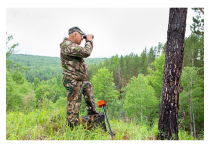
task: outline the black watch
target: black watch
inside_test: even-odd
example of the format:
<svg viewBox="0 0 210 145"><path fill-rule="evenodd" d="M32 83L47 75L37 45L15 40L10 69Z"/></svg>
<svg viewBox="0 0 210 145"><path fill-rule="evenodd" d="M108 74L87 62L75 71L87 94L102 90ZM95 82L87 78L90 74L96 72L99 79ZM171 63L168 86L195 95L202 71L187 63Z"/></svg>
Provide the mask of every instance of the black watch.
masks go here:
<svg viewBox="0 0 210 145"><path fill-rule="evenodd" d="M86 40L86 42L90 42L91 44L92 45L93 45L92 40Z"/></svg>

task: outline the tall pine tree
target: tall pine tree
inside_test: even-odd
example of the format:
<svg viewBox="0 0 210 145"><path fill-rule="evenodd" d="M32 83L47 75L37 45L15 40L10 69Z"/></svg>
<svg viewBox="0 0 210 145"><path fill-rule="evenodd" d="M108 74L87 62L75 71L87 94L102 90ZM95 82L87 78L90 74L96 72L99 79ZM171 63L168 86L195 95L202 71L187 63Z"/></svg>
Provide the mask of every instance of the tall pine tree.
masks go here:
<svg viewBox="0 0 210 145"><path fill-rule="evenodd" d="M185 33L186 23L187 8L170 8L169 19L168 29L167 36L167 44L165 58L164 72L163 79L162 90L162 94L160 108L160 113L158 125L159 134L158 137L162 139L178 139L178 127L177 123L178 119L178 113L179 93L180 83L182 67L184 44Z"/></svg>

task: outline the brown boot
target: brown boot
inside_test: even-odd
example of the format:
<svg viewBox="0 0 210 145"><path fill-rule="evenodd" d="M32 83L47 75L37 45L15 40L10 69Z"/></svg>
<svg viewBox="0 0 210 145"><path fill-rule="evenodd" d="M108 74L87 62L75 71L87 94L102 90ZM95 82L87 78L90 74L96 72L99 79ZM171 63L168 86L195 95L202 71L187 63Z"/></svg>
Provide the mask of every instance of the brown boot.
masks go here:
<svg viewBox="0 0 210 145"><path fill-rule="evenodd" d="M93 111L92 109L87 109L88 115L99 114L100 112Z"/></svg>

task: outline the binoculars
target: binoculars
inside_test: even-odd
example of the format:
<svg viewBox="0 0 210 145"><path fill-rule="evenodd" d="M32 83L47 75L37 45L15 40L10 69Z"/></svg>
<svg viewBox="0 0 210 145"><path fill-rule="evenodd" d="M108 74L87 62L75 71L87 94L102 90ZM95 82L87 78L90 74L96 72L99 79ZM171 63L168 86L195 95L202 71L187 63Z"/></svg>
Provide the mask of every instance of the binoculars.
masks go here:
<svg viewBox="0 0 210 145"><path fill-rule="evenodd" d="M86 35L83 35L82 38L85 39L86 39ZM92 35L92 40L94 37L94 35Z"/></svg>

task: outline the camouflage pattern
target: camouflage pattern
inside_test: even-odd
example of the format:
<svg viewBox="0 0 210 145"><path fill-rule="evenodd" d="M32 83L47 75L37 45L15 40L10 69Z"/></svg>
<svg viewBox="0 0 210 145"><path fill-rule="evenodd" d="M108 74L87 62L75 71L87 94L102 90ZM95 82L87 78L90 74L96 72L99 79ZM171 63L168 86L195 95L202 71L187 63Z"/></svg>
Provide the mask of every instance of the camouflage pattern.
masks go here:
<svg viewBox="0 0 210 145"><path fill-rule="evenodd" d="M85 35L85 33L81 31L81 29L77 27L73 27L69 29L68 34L68 35L74 32L78 32L83 35Z"/></svg>
<svg viewBox="0 0 210 145"><path fill-rule="evenodd" d="M60 57L63 70L63 74L65 74L69 75L76 80L85 80L88 74L88 67L84 59L84 58L89 57L92 51L93 47L93 42L89 40L85 43L85 47L82 47L73 42L67 38L64 38L63 42L60 45Z"/></svg>
<svg viewBox="0 0 210 145"><path fill-rule="evenodd" d="M66 117L67 121L70 126L76 125L79 121L79 111L81 106L81 102L82 96L83 95L86 105L86 109L96 111L95 103L94 98L93 88L91 83L87 81L76 80L70 76L68 75L64 75L63 78L63 84L67 91L67 95L66 93L67 99L67 112Z"/></svg>

